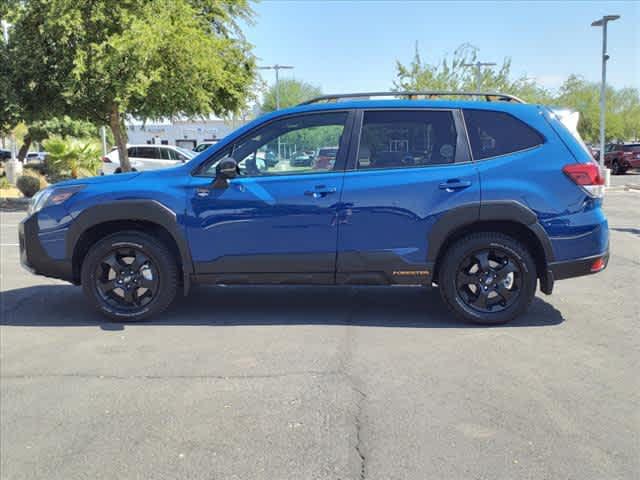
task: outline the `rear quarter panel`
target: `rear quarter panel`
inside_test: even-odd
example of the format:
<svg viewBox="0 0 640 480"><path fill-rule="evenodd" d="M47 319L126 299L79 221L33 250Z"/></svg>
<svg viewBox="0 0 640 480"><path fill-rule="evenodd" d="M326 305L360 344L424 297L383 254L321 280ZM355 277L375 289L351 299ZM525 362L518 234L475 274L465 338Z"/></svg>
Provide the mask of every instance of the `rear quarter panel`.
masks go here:
<svg viewBox="0 0 640 480"><path fill-rule="evenodd" d="M503 156L477 161L480 174L482 202L502 200L516 200L535 212L540 223L550 237L556 262L598 254L607 248L608 236L607 222L601 207L602 201L590 197L561 171L564 166L578 161L565 142L551 126L546 118L543 110L527 109L514 109L514 115L540 132L545 138L545 143L537 147Z"/></svg>

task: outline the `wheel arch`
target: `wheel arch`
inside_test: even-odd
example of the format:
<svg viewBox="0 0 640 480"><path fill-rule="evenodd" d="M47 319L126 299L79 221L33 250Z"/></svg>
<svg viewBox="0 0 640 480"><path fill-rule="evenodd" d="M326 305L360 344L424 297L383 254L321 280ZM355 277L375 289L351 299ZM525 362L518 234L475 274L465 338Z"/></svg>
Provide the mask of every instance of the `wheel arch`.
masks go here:
<svg viewBox="0 0 640 480"><path fill-rule="evenodd" d="M98 240L110 234L126 230L133 230L151 233L157 238L164 242L176 257L181 275L185 294L190 286L190 277L193 272L193 265L187 242L177 222L177 217L174 212L162 204L154 200L133 200L131 201L116 201L111 203L96 205L85 210L78 215L72 224L67 235L67 258L71 259L74 283L80 283L80 271L82 263L90 247Z"/></svg>
<svg viewBox="0 0 640 480"><path fill-rule="evenodd" d="M552 245L545 231L538 221L537 216L532 210L516 201L489 201L480 203L474 203L455 208L442 215L434 225L429 238L427 253L427 263L433 267L433 281L437 282L439 265L447 250L458 240L469 234L486 231L503 233L512 237L524 244L530 251L536 263L537 274L540 281L541 291L547 294L551 294L553 287L553 278L547 265L554 260Z"/></svg>

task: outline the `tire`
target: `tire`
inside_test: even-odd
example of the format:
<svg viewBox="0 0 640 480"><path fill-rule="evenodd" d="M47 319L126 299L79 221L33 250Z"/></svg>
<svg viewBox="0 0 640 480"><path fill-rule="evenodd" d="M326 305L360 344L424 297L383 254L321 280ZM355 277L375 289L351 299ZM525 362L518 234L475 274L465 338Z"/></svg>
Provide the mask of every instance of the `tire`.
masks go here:
<svg viewBox="0 0 640 480"><path fill-rule="evenodd" d="M622 168L617 160L614 160L612 164L612 174L615 175L621 175L625 173L625 170Z"/></svg>
<svg viewBox="0 0 640 480"><path fill-rule="evenodd" d="M115 169L114 174L118 174L122 173L122 169L119 167Z"/></svg>
<svg viewBox="0 0 640 480"><path fill-rule="evenodd" d="M115 321L140 321L161 313L171 304L177 293L178 281L178 266L174 257L166 246L148 234L136 231L124 231L109 236L99 241L91 247L84 259L81 270L81 281L84 292L90 303L105 316Z"/></svg>
<svg viewBox="0 0 640 480"><path fill-rule="evenodd" d="M446 252L439 268L439 287L443 301L460 318L477 324L494 325L506 323L524 313L528 308L535 294L537 279L535 263L528 249L515 239L501 233L483 232L470 235L455 242Z"/></svg>

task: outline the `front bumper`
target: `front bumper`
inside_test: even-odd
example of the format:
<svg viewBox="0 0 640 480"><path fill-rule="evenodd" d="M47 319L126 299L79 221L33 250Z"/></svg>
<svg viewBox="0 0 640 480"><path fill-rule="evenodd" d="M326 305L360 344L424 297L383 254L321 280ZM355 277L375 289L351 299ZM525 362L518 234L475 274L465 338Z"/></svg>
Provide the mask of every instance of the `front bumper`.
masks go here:
<svg viewBox="0 0 640 480"><path fill-rule="evenodd" d="M559 280L598 273L602 271L607 267L609 258L609 249L600 254L592 256L569 260L570 261L554 262L549 264L548 269L554 280ZM594 264L601 259L601 261L598 269L593 269Z"/></svg>
<svg viewBox="0 0 640 480"><path fill-rule="evenodd" d="M69 260L57 260L53 259L47 254L40 241L37 215L37 213L25 219L19 224L18 233L19 238L20 260L23 267L35 274L60 279L71 282L74 282L73 275L72 262Z"/></svg>

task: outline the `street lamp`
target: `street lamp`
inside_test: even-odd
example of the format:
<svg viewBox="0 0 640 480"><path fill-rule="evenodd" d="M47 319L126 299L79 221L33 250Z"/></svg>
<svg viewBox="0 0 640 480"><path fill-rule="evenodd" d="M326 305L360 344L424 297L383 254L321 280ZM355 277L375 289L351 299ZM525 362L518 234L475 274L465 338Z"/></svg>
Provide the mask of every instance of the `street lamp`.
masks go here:
<svg viewBox="0 0 640 480"><path fill-rule="evenodd" d="M284 65L274 64L276 65L258 67L258 69L263 70L275 70L275 75L276 81L275 85L276 105L276 110L280 110L280 102L279 79L279 70L284 69L292 69L295 67L291 66Z"/></svg>
<svg viewBox="0 0 640 480"><path fill-rule="evenodd" d="M605 166L604 162L605 158L605 122L606 100L606 63L610 58L607 52L607 26L608 22L617 20L621 17L618 15L607 15L591 23L591 26L596 27L602 27L602 74L600 96L600 154L599 158L600 168L604 171ZM608 175L605 173L607 180L608 184Z"/></svg>

